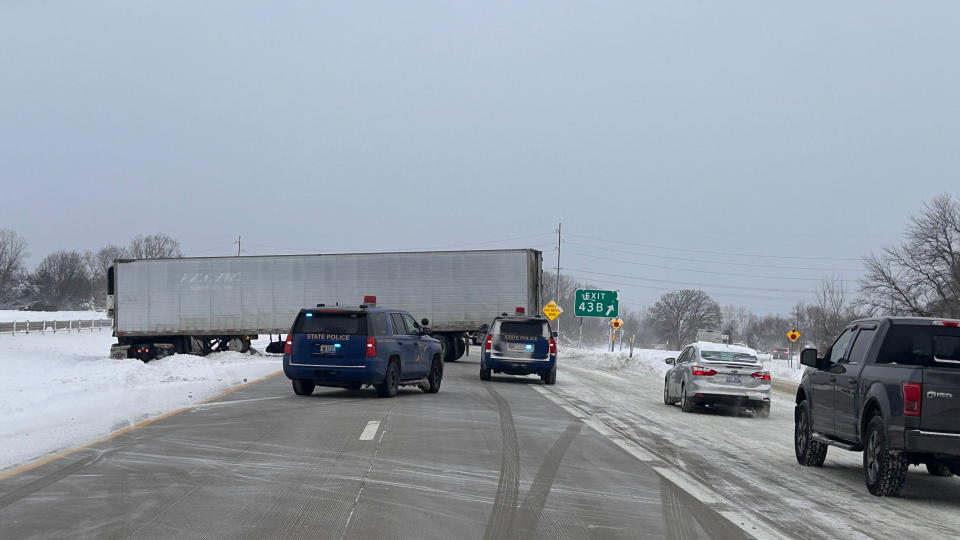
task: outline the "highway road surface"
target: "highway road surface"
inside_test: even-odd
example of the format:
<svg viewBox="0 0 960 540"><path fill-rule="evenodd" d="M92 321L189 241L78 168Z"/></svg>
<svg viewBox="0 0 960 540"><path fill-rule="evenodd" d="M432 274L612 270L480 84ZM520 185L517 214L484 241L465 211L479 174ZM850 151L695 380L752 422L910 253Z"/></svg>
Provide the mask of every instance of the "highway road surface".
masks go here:
<svg viewBox="0 0 960 540"><path fill-rule="evenodd" d="M0 523L3 538L567 538L747 538L754 525L743 511L713 497L702 497L658 459L559 401L537 378L495 377L491 384L479 381L477 361L448 362L441 391L433 396L408 387L395 399L379 399L373 390L317 389L312 397L297 397L281 374L0 480Z"/></svg>

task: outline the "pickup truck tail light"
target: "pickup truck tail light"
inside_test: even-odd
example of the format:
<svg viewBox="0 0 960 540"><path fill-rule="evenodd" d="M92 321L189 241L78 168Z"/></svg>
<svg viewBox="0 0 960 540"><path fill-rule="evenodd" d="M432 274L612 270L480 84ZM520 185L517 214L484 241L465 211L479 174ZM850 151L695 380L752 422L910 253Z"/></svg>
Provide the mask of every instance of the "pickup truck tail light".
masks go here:
<svg viewBox="0 0 960 540"><path fill-rule="evenodd" d="M922 383L902 382L903 406L903 412L904 416L920 416L921 411Z"/></svg>
<svg viewBox="0 0 960 540"><path fill-rule="evenodd" d="M377 353L376 352L376 338L372 336L368 336L366 344L366 352L365 356L368 358L372 357L376 357Z"/></svg>
<svg viewBox="0 0 960 540"><path fill-rule="evenodd" d="M292 354L292 343L293 335L289 333L286 337L284 347L284 354Z"/></svg>
<svg viewBox="0 0 960 540"><path fill-rule="evenodd" d="M712 376L717 374L717 371L709 368L705 368L701 366L692 366L691 371L692 375L697 376Z"/></svg>
<svg viewBox="0 0 960 540"><path fill-rule="evenodd" d="M484 350L487 351L491 351L492 349L492 335L488 335L486 341L485 340Z"/></svg>
<svg viewBox="0 0 960 540"><path fill-rule="evenodd" d="M556 341L555 339L551 337L549 341L549 354L556 354L557 350Z"/></svg>
<svg viewBox="0 0 960 540"><path fill-rule="evenodd" d="M769 372L765 371L759 371L758 372L754 372L751 376L756 379L768 381L771 380L771 376Z"/></svg>
<svg viewBox="0 0 960 540"><path fill-rule="evenodd" d="M960 327L960 321L952 320L936 320L930 324L937 326L956 327Z"/></svg>

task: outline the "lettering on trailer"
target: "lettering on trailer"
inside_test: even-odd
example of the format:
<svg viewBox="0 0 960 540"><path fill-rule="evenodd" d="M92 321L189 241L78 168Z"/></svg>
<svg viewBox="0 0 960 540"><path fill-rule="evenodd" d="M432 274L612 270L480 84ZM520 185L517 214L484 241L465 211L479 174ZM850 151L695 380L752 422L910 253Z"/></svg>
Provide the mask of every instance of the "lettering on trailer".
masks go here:
<svg viewBox="0 0 960 540"><path fill-rule="evenodd" d="M192 291L209 290L215 290L220 291L233 289L233 283L238 283L242 281L240 272L234 273L184 273L179 283L182 286L186 285L188 289Z"/></svg>
<svg viewBox="0 0 960 540"><path fill-rule="evenodd" d="M323 340L348 341L351 339L351 335L347 334L343 335L337 334L306 334L307 340Z"/></svg>

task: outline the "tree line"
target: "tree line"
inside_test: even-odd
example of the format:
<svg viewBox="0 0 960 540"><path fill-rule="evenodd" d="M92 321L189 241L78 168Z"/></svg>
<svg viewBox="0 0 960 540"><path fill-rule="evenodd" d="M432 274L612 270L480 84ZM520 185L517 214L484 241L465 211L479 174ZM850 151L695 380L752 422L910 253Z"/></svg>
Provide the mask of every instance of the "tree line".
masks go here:
<svg viewBox="0 0 960 540"><path fill-rule="evenodd" d="M106 301L107 271L115 259L136 258L167 258L183 256L178 240L163 233L135 236L124 246L109 244L95 251L60 250L44 257L32 271L26 268L28 242L12 230L0 229L0 308L40 308L68 310L86 310L103 309Z"/></svg>
<svg viewBox="0 0 960 540"><path fill-rule="evenodd" d="M960 200L949 194L943 194L924 204L918 213L909 218L900 244L862 258L866 272L857 291L848 291L844 281L836 276L826 276L820 281L813 302L798 302L788 314L757 315L742 306L730 305L722 307L703 290L683 289L665 293L650 307L635 310L620 309L627 335L635 335L638 345L678 350L694 340L698 329L720 330L731 341L764 351L788 345L785 333L794 327L800 331L802 344L826 350L846 325L859 318L877 315L894 315L960 318ZM544 273L543 298L556 299L566 313L574 313L576 289L601 289L606 288L560 276L560 293L557 299L557 278L555 273ZM584 319L582 327L583 341L593 345L605 343L611 338L608 319ZM580 321L568 315L562 322L566 341L580 339Z"/></svg>

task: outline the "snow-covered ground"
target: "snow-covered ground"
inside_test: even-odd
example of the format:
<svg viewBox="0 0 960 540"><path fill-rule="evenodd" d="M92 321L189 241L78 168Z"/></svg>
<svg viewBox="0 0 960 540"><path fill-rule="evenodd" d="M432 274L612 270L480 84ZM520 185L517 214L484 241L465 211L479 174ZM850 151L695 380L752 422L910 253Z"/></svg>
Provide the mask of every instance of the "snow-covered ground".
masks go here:
<svg viewBox="0 0 960 540"><path fill-rule="evenodd" d="M189 355L176 355L144 364L138 360L113 360L109 358L109 349L114 340L108 331L97 332L17 335L0 335L0 471L44 456L56 451L81 445L140 422L196 403L230 388L281 370L281 359L277 356L262 356L229 352L200 357ZM253 343L256 349L263 350L268 340Z"/></svg>
<svg viewBox="0 0 960 540"><path fill-rule="evenodd" d="M106 312L88 311L55 311L51 312L31 311L7 310L0 310L0 322L43 321L98 320L107 318Z"/></svg>
<svg viewBox="0 0 960 540"><path fill-rule="evenodd" d="M610 352L602 347L586 347L578 350L574 346L561 349L562 359L576 361L581 364L597 366L606 369L616 371L623 370L629 372L642 374L646 373L655 375L661 380L671 366L665 363L665 359L678 357L681 351L674 351L647 349L635 349L631 358L628 350ZM779 379L799 382L803 373L803 369L798 369L799 364L796 360L792 369L786 360L772 360L769 355L759 355L758 358L763 366L771 373L771 377L775 380Z"/></svg>

